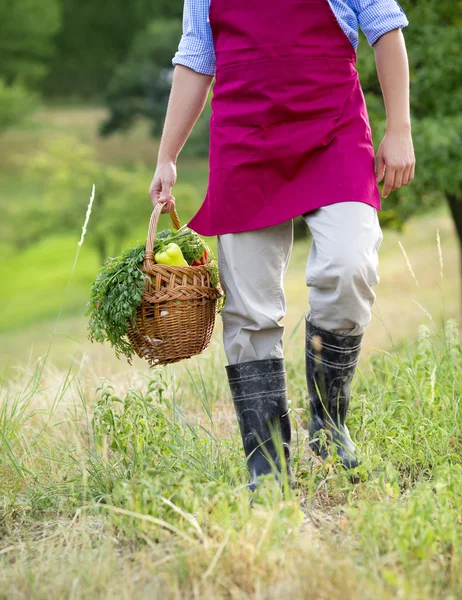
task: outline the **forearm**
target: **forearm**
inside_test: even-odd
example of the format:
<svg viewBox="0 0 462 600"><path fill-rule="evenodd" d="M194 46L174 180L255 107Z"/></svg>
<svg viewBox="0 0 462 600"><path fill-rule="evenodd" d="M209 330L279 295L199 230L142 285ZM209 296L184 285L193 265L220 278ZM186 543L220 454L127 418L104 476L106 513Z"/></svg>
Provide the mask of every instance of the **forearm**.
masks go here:
<svg viewBox="0 0 462 600"><path fill-rule="evenodd" d="M202 74L178 64L175 68L169 101L158 156L158 163L171 162L175 163L179 154L190 134L205 105L213 79L212 76Z"/></svg>
<svg viewBox="0 0 462 600"><path fill-rule="evenodd" d="M374 46L377 72L383 95L387 119L387 131L398 131L402 132L410 129L409 86L409 66L404 37L400 29L396 29L382 36Z"/></svg>

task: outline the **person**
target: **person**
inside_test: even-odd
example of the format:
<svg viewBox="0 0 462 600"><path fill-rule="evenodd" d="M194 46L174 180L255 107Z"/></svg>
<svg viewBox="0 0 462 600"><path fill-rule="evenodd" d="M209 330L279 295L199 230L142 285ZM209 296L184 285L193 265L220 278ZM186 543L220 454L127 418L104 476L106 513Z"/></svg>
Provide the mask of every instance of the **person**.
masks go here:
<svg viewBox="0 0 462 600"><path fill-rule="evenodd" d="M409 108L409 69L402 30L409 22L396 0L185 0L182 37L172 62L175 68L156 170L149 192L153 203L163 202L163 213L173 209L177 157L203 109L214 79L210 133L209 180L205 201L188 225L202 236L217 236L218 262L226 303L222 316L224 349L229 363L226 368L251 477L250 490L255 489L259 477L290 464L290 428L281 321L286 309L283 280L293 245L293 218L302 215L313 238L306 269L306 284L311 288L306 323L306 374L310 407L309 437L313 450L324 458L333 452L347 469L356 467L358 463L345 420L350 400L350 389L375 296L373 286L379 282L377 253L383 237L376 212L380 209L379 182L384 179L382 197L412 181L415 167ZM386 110L386 132L375 157L365 102L355 65L359 26L375 50L376 65Z"/></svg>

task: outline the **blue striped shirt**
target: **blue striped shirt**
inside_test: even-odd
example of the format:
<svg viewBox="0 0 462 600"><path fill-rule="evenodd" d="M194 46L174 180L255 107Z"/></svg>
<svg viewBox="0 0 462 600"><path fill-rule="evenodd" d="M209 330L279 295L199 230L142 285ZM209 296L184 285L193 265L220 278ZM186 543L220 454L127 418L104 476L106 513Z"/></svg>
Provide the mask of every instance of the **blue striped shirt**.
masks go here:
<svg viewBox="0 0 462 600"><path fill-rule="evenodd" d="M331 7L342 29L356 50L358 43L358 32L359 26L372 46L382 35L392 30L405 27L408 23L406 16L396 0L328 0ZM212 34L208 16L210 4L210 0L185 0L183 16L183 32L178 49L172 61L174 65L180 64L188 67L198 72L209 75L215 75L215 55Z"/></svg>

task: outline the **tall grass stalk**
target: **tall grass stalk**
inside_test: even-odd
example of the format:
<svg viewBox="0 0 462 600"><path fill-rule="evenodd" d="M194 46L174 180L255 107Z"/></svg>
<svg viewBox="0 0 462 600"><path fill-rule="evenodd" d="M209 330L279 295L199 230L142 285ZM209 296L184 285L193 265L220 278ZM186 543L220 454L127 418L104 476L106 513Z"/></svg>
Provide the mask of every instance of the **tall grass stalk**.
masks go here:
<svg viewBox="0 0 462 600"><path fill-rule="evenodd" d="M406 261L407 266L410 273L417 287L419 287L419 284L413 269L412 266L411 262L402 243L399 241L398 243Z"/></svg>
<svg viewBox="0 0 462 600"><path fill-rule="evenodd" d="M88 204L80 238L77 244L77 248L75 254L73 263L63 295L61 303L47 350L41 364L40 375L41 375L50 353L54 339L58 333L58 328L61 318L63 310L69 291L71 283L79 258L81 248L83 245L92 210L95 197L95 185L93 184L91 195Z"/></svg>
<svg viewBox="0 0 462 600"><path fill-rule="evenodd" d="M444 265L442 249L441 245L440 232L438 228L437 230L437 234L436 236L438 253L440 268L440 276L442 280L444 279L444 275L443 273L444 269Z"/></svg>
<svg viewBox="0 0 462 600"><path fill-rule="evenodd" d="M35 409L30 412L29 408L43 384L44 373L53 342L58 332L58 327L74 273L77 265L81 247L84 241L95 197L95 184L93 186L87 209L80 239L77 245L73 263L63 295L61 303L47 350L44 356L37 361L30 376L20 379L19 389L15 393L11 394L10 388L4 388L0 405L0 435L3 440L4 452L18 474L30 473L28 469L16 459L11 442L28 421L34 417ZM71 364L56 392L51 406L48 411L48 420L43 423L42 431L37 434L37 441L45 433L56 409L69 387L73 377L72 372L73 365ZM46 388L41 391L46 393Z"/></svg>

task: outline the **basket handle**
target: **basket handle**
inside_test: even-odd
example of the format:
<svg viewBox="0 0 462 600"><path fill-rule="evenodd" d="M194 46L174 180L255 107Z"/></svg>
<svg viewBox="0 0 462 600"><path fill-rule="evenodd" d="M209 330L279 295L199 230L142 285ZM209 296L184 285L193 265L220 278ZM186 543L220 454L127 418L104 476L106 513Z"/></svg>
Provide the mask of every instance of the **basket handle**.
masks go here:
<svg viewBox="0 0 462 600"><path fill-rule="evenodd" d="M160 215L162 211L163 205L162 203L157 203L151 215L148 232L145 253L145 260L150 261L154 260L154 244L156 236L156 231ZM173 226L175 230L179 230L181 226L179 217L174 207L170 213L169 213Z"/></svg>

